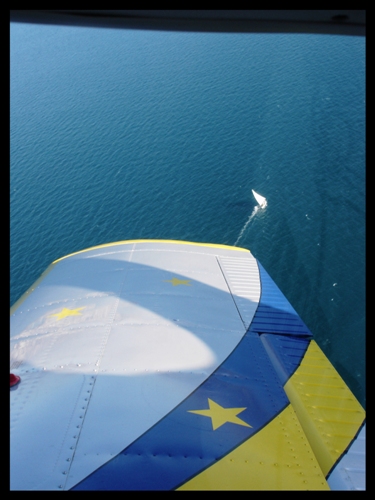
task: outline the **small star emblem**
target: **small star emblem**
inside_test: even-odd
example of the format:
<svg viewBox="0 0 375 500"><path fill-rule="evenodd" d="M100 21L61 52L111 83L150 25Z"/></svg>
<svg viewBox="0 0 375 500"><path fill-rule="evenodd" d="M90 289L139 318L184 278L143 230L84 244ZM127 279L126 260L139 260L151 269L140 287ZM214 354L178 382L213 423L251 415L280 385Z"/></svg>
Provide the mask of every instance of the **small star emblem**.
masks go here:
<svg viewBox="0 0 375 500"><path fill-rule="evenodd" d="M58 313L54 313L56 314L49 315L49 317L55 316L59 320L60 320L68 316L70 316L81 315L80 310L84 309L84 307L79 307L81 308L72 309L64 308Z"/></svg>
<svg viewBox="0 0 375 500"><path fill-rule="evenodd" d="M191 286L190 280L182 280L175 277L174 277L170 280L163 280L166 282L170 282L174 286L182 285Z"/></svg>

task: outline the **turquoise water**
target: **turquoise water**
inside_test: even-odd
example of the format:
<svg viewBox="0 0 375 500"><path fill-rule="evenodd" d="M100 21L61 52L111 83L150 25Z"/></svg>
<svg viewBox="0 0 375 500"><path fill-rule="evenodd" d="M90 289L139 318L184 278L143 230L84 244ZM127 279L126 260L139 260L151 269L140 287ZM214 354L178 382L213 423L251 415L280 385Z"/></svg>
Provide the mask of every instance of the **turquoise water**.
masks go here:
<svg viewBox="0 0 375 500"><path fill-rule="evenodd" d="M248 247L275 280L362 404L365 400L365 44L364 38L314 35L173 33L13 24L11 28L11 167L10 171L11 233L10 302L14 303L52 261L64 255L97 244L134 238L163 238L227 244ZM269 204L249 221L255 205L252 188L267 198Z"/></svg>

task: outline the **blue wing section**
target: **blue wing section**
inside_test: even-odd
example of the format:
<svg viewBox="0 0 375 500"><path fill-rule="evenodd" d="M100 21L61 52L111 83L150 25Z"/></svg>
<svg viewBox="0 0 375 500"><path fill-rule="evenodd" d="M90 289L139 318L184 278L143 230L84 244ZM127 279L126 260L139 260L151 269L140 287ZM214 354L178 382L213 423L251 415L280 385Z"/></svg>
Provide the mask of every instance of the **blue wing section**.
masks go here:
<svg viewBox="0 0 375 500"><path fill-rule="evenodd" d="M258 307L257 314L252 323L251 330L261 333L268 333L286 335L303 336L312 337L312 334L303 322L297 313L266 271L258 261L260 275L260 279L262 288L261 295L262 300Z"/></svg>
<svg viewBox="0 0 375 500"><path fill-rule="evenodd" d="M269 334L262 334L260 338L275 369L279 377L282 384L286 382L298 367L309 345L310 339L291 336L284 336Z"/></svg>
<svg viewBox="0 0 375 500"><path fill-rule="evenodd" d="M312 334L261 264L258 262L260 273L260 278L262 285L262 291L261 300L256 314L250 328L253 331L258 332L261 336L261 340L274 367L279 377L282 384L286 382L298 367L305 353L310 341Z"/></svg>

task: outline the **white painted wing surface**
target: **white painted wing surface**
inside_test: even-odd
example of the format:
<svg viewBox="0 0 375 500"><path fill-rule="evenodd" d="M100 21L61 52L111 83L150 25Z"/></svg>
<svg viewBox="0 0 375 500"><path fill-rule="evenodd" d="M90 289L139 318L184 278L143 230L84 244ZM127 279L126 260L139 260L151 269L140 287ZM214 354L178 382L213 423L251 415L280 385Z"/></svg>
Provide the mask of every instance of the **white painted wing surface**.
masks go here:
<svg viewBox="0 0 375 500"><path fill-rule="evenodd" d="M21 377L21 383L11 393L11 489L69 489L120 452L162 418L201 384L227 358L242 338L255 312L260 296L259 271L255 260L247 250L226 247L172 242L136 241L105 245L67 256L51 265L33 291L25 295L14 307L11 316L11 365ZM247 286L241 288L241 273L246 273Z"/></svg>

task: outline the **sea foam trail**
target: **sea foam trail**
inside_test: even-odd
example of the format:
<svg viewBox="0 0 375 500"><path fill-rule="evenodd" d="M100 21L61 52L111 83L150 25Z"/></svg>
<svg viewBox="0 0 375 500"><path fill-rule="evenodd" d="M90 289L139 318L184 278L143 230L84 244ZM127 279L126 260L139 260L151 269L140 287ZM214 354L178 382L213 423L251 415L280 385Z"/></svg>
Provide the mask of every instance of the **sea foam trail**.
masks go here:
<svg viewBox="0 0 375 500"><path fill-rule="evenodd" d="M237 245L244 233L246 229L250 222L256 214L259 208L259 205L258 205L256 206L255 206L253 211L246 222L241 230L237 239L233 246L235 246Z"/></svg>

